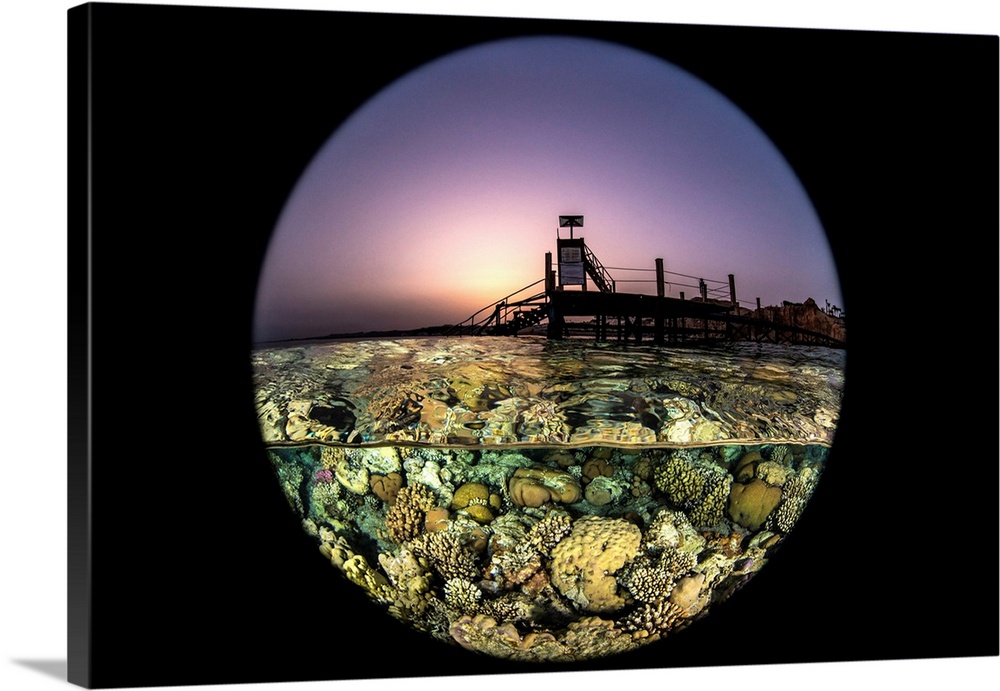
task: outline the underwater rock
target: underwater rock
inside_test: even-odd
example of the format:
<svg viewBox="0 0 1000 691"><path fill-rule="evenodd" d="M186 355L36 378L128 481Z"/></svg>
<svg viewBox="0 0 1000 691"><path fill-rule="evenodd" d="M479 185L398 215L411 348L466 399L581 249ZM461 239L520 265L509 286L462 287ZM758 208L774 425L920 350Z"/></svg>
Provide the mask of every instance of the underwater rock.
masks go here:
<svg viewBox="0 0 1000 691"><path fill-rule="evenodd" d="M468 516L480 524L487 524L494 520L496 512L501 509L502 499L498 494L490 492L489 488L484 483L470 482L462 485L457 488L452 498L451 507L456 510Z"/></svg>
<svg viewBox="0 0 1000 691"><path fill-rule="evenodd" d="M481 524L487 524L493 521L495 517L493 512L490 507L485 504L480 504L472 504L460 510L461 513L471 518Z"/></svg>
<svg viewBox="0 0 1000 691"><path fill-rule="evenodd" d="M448 522L450 515L448 509L441 507L434 507L426 511L425 515L424 530L427 532L436 532L448 529Z"/></svg>
<svg viewBox="0 0 1000 691"><path fill-rule="evenodd" d="M686 616L693 616L702 610L708 603L708 598L702 595L702 587L706 579L704 574L699 573L678 580L669 596L670 601L683 611Z"/></svg>
<svg viewBox="0 0 1000 691"><path fill-rule="evenodd" d="M757 450L753 450L746 453L737 461L732 473L736 481L742 483L750 482L756 475L757 465L763 461L761 453Z"/></svg>
<svg viewBox="0 0 1000 691"><path fill-rule="evenodd" d="M355 494L363 495L367 493L370 488L370 477L367 467L353 465L349 459L345 458L339 462L334 470L337 479L342 486Z"/></svg>
<svg viewBox="0 0 1000 691"><path fill-rule="evenodd" d="M619 484L611 478L602 475L595 478L588 483L584 491L585 499L591 504L597 506L604 506L622 497L623 491Z"/></svg>
<svg viewBox="0 0 1000 691"><path fill-rule="evenodd" d="M557 469L542 467L520 468L515 471L508 484L508 489L511 500L518 506L537 508L548 502L556 502L572 504L582 500L582 489L575 477L569 473Z"/></svg>
<svg viewBox="0 0 1000 691"><path fill-rule="evenodd" d="M545 463L557 465L561 468L565 469L573 465L577 464L576 455L571 451L567 449L559 449L547 453L543 459Z"/></svg>
<svg viewBox="0 0 1000 691"><path fill-rule="evenodd" d="M592 457L582 464L582 476L581 480L585 486L592 480L598 477L609 477L613 475L614 469L609 462L607 458L603 456L597 457Z"/></svg>
<svg viewBox="0 0 1000 691"><path fill-rule="evenodd" d="M782 492L780 488L770 486L762 480L756 478L748 484L732 483L727 510L730 517L739 524L751 530L758 530L781 500Z"/></svg>
<svg viewBox="0 0 1000 691"><path fill-rule="evenodd" d="M397 472L391 472L386 475L371 475L369 481L372 492L383 501L390 505L394 504L399 491L402 487L404 481L402 476Z"/></svg>
<svg viewBox="0 0 1000 691"><path fill-rule="evenodd" d="M650 553L661 553L665 551L676 550L691 554L697 553L703 550L707 539L697 531L683 512L666 509L661 509L653 517L649 526L643 534L643 549Z"/></svg>
<svg viewBox="0 0 1000 691"><path fill-rule="evenodd" d="M402 471L402 463L395 448L387 446L383 446L366 449L362 455L359 450L351 449L352 452L361 455L361 460L372 474L388 475Z"/></svg>
<svg viewBox="0 0 1000 691"><path fill-rule="evenodd" d="M780 463L769 459L758 464L755 476L772 486L780 486L785 484L791 472L787 467Z"/></svg>

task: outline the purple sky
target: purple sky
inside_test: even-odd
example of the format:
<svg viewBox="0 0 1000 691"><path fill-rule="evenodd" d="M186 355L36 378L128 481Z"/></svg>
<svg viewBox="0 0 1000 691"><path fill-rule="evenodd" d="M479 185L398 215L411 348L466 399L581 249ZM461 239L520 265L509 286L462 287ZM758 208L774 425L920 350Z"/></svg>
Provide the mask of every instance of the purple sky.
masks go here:
<svg viewBox="0 0 1000 691"><path fill-rule="evenodd" d="M275 229L261 275L254 324L257 342L374 329L405 329L461 321L480 308L543 277L545 251L554 252L559 214L583 214L586 226L576 231L606 267L653 268L655 257L663 257L671 297L696 297L695 281L675 274L703 277L714 288L734 273L738 300L746 306L812 299L843 307L836 271L823 229L800 182L764 133L720 93L676 66L630 48L589 39L542 37L498 41L462 50L414 70L366 103L333 134L304 172ZM612 271L620 292L656 292L652 284L624 281L653 278L651 273Z"/></svg>

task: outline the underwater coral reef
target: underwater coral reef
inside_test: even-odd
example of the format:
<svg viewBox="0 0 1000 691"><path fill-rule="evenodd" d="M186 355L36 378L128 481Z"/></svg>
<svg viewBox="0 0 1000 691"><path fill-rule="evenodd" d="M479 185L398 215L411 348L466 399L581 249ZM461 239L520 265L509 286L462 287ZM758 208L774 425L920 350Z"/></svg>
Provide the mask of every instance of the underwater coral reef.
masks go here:
<svg viewBox="0 0 1000 691"><path fill-rule="evenodd" d="M436 639L482 654L517 661L566 662L612 656L662 639L703 618L747 583L767 562L802 515L823 473L839 408L843 366L838 352L768 349L704 352L634 348L624 351L588 344L552 344L522 339L418 339L406 341L334 343L267 349L254 352L258 421L281 490L322 554L342 575L391 616Z"/></svg>

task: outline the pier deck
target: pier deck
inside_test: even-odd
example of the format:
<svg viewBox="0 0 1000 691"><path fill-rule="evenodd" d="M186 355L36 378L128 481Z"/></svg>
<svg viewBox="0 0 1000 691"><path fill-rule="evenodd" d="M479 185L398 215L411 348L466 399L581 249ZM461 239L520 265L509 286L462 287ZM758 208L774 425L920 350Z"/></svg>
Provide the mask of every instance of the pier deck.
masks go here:
<svg viewBox="0 0 1000 691"><path fill-rule="evenodd" d="M655 343L742 341L819 345L843 347L843 340L830 334L842 334L842 328L819 327L824 333L804 328L796 317L777 318L773 308L762 309L758 297L756 310L739 308L736 297L735 278L731 273L726 281L712 281L716 285L710 292L708 280L697 278L698 299L686 300L682 290L679 298L666 297L666 273L691 280L696 277L665 271L662 258L655 258L655 268L616 269L629 272L651 272L656 278L645 280L628 279L624 283L655 283L656 295L617 291L618 281L598 259L582 238L573 236L573 229L583 226L583 216L560 216L560 227L569 227L570 238L557 237L558 262L554 262L552 252L546 253L543 278L479 310L451 330L455 334L515 335L528 332L537 334L540 324L545 323L545 334L549 339L589 336L599 340L640 341L649 340ZM542 284L543 292L528 294ZM804 322L816 324L815 320L807 316Z"/></svg>

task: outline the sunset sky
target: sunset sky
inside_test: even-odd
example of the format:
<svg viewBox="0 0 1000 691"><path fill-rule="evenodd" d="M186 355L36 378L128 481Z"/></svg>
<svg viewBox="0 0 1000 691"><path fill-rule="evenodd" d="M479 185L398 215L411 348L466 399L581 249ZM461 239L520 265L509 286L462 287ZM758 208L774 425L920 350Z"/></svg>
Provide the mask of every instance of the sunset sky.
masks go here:
<svg viewBox="0 0 1000 691"><path fill-rule="evenodd" d="M254 325L254 340L264 341L376 329L405 329L462 321L476 310L543 277L545 251L555 251L559 215L583 214L585 226L577 231L605 266L652 269L656 257L663 257L671 297L696 297L696 276L713 284L734 273L738 300L745 306L807 300L843 306L837 274L822 226L797 177L763 132L720 93L675 65L627 47L578 37L535 37L497 41L462 50L420 67L379 93L339 126L302 175L275 228L260 277ZM611 270L621 292L655 292L653 284L625 282L652 278L652 273ZM330 88L336 87L332 65Z"/></svg>

